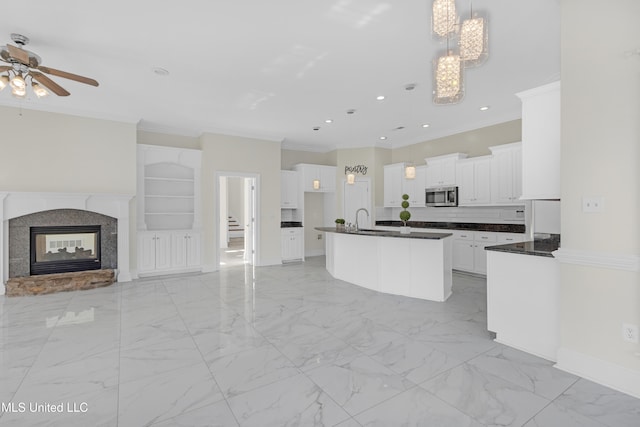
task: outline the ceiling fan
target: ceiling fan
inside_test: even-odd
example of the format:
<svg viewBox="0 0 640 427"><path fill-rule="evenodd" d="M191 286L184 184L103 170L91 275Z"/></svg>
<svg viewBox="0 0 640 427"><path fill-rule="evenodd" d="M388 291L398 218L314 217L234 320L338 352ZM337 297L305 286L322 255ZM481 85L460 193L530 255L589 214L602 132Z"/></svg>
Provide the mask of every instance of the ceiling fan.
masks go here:
<svg viewBox="0 0 640 427"><path fill-rule="evenodd" d="M98 82L94 79L47 67L41 65L41 58L36 54L23 48L29 41L28 37L13 32L10 37L17 46L9 44L0 47L0 64L5 63L9 65L0 65L0 73L7 73L0 76L0 91L10 84L12 93L15 97L22 98L26 96L26 84L30 81L34 92L39 98L48 95L49 90L59 96L67 96L71 94L47 76L47 74L98 87Z"/></svg>

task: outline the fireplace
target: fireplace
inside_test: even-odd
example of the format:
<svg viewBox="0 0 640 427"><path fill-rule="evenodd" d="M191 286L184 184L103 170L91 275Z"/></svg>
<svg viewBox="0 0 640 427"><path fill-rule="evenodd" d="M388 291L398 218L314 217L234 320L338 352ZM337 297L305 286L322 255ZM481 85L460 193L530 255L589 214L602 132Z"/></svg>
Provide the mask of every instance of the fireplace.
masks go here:
<svg viewBox="0 0 640 427"><path fill-rule="evenodd" d="M80 271L101 269L101 225L82 225L80 226L48 226L30 227L30 274L34 275L60 273Z"/></svg>

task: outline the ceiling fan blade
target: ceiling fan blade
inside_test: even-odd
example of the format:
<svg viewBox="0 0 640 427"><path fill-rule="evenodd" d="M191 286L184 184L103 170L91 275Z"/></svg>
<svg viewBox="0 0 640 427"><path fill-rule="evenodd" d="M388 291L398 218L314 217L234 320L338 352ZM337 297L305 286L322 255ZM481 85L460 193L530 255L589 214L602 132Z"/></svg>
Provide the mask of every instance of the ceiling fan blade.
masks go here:
<svg viewBox="0 0 640 427"><path fill-rule="evenodd" d="M71 94L44 74L34 71L30 71L31 77L38 82L43 85L54 93L59 96L67 96Z"/></svg>
<svg viewBox="0 0 640 427"><path fill-rule="evenodd" d="M22 63L23 64L28 65L29 63L29 53L12 45L8 44L7 43L7 48L10 56L14 59Z"/></svg>
<svg viewBox="0 0 640 427"><path fill-rule="evenodd" d="M36 67L45 73L64 78L76 81L82 83L94 86L99 86L99 84L96 80L86 77L74 74L59 70L47 67L41 66Z"/></svg>
<svg viewBox="0 0 640 427"><path fill-rule="evenodd" d="M6 71L7 71L13 68L12 66L0 66L0 73Z"/></svg>

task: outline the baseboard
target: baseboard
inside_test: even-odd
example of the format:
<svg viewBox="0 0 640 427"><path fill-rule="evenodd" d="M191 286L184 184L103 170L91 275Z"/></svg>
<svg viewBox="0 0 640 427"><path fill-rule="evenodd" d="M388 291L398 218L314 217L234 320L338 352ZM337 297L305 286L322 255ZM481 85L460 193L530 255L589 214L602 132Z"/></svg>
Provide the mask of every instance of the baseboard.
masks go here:
<svg viewBox="0 0 640 427"><path fill-rule="evenodd" d="M556 368L579 376L605 386L630 395L640 399L640 371L635 371L625 367L565 348L558 349Z"/></svg>
<svg viewBox="0 0 640 427"><path fill-rule="evenodd" d="M117 273L117 282L128 282L132 281L133 277L133 276L130 271L124 271L118 270Z"/></svg>

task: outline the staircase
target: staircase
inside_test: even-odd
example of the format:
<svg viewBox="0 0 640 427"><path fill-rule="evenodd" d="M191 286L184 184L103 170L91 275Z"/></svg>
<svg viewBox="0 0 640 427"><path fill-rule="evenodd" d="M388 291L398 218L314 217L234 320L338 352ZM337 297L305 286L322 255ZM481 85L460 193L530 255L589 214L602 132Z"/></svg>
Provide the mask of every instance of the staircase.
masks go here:
<svg viewBox="0 0 640 427"><path fill-rule="evenodd" d="M232 216L228 216L228 238L244 237L244 230L241 226L239 222L233 217Z"/></svg>

